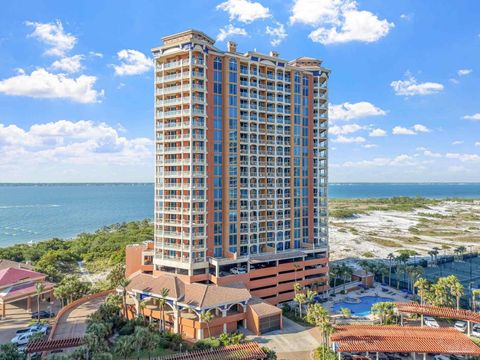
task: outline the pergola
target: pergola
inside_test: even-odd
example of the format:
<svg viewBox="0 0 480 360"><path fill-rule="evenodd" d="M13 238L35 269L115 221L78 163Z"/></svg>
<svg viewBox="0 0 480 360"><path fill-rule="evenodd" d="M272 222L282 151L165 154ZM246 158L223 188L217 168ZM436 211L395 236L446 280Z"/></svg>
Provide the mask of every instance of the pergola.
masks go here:
<svg viewBox="0 0 480 360"><path fill-rule="evenodd" d="M358 352L370 354L376 354L376 359L378 360L380 353L394 353L398 352L413 353L415 359L417 354L423 354L424 359L428 353L464 355L480 355L480 348L466 336L455 329L449 328L436 328L400 326L345 325L336 327L334 332L331 336L331 340L335 349L341 359L341 353L348 352Z"/></svg>
<svg viewBox="0 0 480 360"><path fill-rule="evenodd" d="M161 360L261 360L266 359L267 355L256 342L243 344L226 346L215 349L202 350L185 353L169 355L164 357L160 357Z"/></svg>
<svg viewBox="0 0 480 360"><path fill-rule="evenodd" d="M423 305L416 303L396 303L397 310L401 314L405 313L414 314L418 314L422 316L422 327L423 325L423 316L429 316L442 318L446 319L450 319L461 320L466 321L468 325L468 329L467 331L468 335L471 335L471 323L480 323L480 314L472 311L460 309L441 307L430 305Z"/></svg>
<svg viewBox="0 0 480 360"><path fill-rule="evenodd" d="M83 337L75 337L73 338L68 338L52 340L41 340L41 339L33 341L28 344L26 349L26 353L32 353L57 350L81 346L83 343Z"/></svg>

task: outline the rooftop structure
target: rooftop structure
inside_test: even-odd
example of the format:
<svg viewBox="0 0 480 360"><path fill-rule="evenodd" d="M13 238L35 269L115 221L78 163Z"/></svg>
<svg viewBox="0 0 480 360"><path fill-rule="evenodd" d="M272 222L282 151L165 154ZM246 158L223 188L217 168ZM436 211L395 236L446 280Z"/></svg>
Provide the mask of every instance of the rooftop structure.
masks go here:
<svg viewBox="0 0 480 360"><path fill-rule="evenodd" d="M129 284L126 288L128 294L127 301L129 305L129 316L133 317L141 311L143 315L154 321L166 321L166 328L171 331L179 333L188 338L199 339L224 332L237 331L239 327L248 328L257 334L270 330L282 328L281 309L264 302L260 299L253 299L243 283L232 283L225 286L220 286L212 284L186 283L176 276L170 275L163 275L157 276L141 273L136 273L131 276ZM209 310L214 317L212 321L208 324L202 321L201 315ZM158 302L163 297L166 301L165 309L161 309ZM161 292L168 291L168 295L164 297ZM140 303L144 305L141 310Z"/></svg>
<svg viewBox="0 0 480 360"><path fill-rule="evenodd" d="M46 274L41 273L17 266L18 263L14 263L12 267L5 267L0 270L0 317L2 318L6 316L6 304L15 302L26 299L27 301L27 310L31 310L32 304L32 298L37 296L36 285L39 282L44 284L43 292L40 294L42 299L53 297L53 288L54 284L46 281ZM0 263L8 264L10 263L3 260Z"/></svg>
<svg viewBox="0 0 480 360"><path fill-rule="evenodd" d="M198 351L194 351L187 353L169 355L161 358L161 360L259 360L266 359L267 356L257 343L246 343L248 344L232 345L214 349L202 350Z"/></svg>
<svg viewBox="0 0 480 360"><path fill-rule="evenodd" d="M451 328L406 327L396 326L344 325L346 326L336 326L335 332L331 335L331 340L335 349L340 353L347 352L388 353L404 352L409 353L422 353L472 355L480 355L480 348L466 336L455 329Z"/></svg>

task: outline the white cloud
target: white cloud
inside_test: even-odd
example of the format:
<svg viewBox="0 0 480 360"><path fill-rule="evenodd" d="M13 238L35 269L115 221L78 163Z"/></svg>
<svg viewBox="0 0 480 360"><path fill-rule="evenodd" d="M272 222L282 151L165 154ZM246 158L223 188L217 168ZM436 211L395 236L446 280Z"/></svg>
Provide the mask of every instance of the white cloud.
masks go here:
<svg viewBox="0 0 480 360"><path fill-rule="evenodd" d="M468 115L466 115L462 118L466 119L471 120L476 120L480 121L480 113L474 113L476 114Z"/></svg>
<svg viewBox="0 0 480 360"><path fill-rule="evenodd" d="M4 182L7 178L19 181L38 181L43 179L35 176L43 176L50 181L58 181L63 172L67 170L76 173L80 171L80 181L94 174L93 169L102 168L97 176L102 176L101 173L110 174L118 169L125 169L138 166L149 167L153 155L152 140L145 138L128 138L119 134L120 130L116 129L105 123L96 123L92 121L84 120L78 121L60 120L54 122L35 124L28 128L21 128L15 125L5 125L0 123L0 151L3 155L0 159L0 180Z"/></svg>
<svg viewBox="0 0 480 360"><path fill-rule="evenodd" d="M342 126L335 125L330 127L329 129L329 133L335 135L341 135L350 134L358 131L365 128L357 124L347 124Z"/></svg>
<svg viewBox="0 0 480 360"><path fill-rule="evenodd" d="M345 102L339 105L329 104L329 116L331 120L349 120L367 117L374 116L381 116L386 115L385 111L368 102L362 101L364 102L352 103Z"/></svg>
<svg viewBox="0 0 480 360"><path fill-rule="evenodd" d="M387 135L386 131L382 129L378 128L374 128L376 129L372 129L369 134L370 137L382 137Z"/></svg>
<svg viewBox="0 0 480 360"><path fill-rule="evenodd" d="M464 143L464 141L456 140L457 141L453 141L452 144L453 145L460 145Z"/></svg>
<svg viewBox="0 0 480 360"><path fill-rule="evenodd" d="M50 47L45 52L46 55L58 56L62 56L74 47L77 40L75 36L69 33L65 33L62 23L58 20L54 23L41 23L28 21L25 25L34 27L34 31L28 36L34 37Z"/></svg>
<svg viewBox="0 0 480 360"><path fill-rule="evenodd" d="M375 144L367 144L363 145L363 147L368 149L372 148L376 148L378 146Z"/></svg>
<svg viewBox="0 0 480 360"><path fill-rule="evenodd" d="M436 153L429 150L424 150L423 152L424 156L435 158L439 158L443 156L439 153Z"/></svg>
<svg viewBox="0 0 480 360"><path fill-rule="evenodd" d="M280 23L277 22L275 27L266 26L266 34L270 36L271 38L270 44L273 46L278 46L287 36L284 25Z"/></svg>
<svg viewBox="0 0 480 360"><path fill-rule="evenodd" d="M341 135L340 136L336 136L338 137L332 140L335 142L342 143L357 143L357 144L365 142L366 140L365 138L360 136L354 137L348 137Z"/></svg>
<svg viewBox="0 0 480 360"><path fill-rule="evenodd" d="M468 162L472 161L473 162L480 161L480 155L476 154L472 154L452 153L448 153L447 152L446 157L452 159L456 159L462 162Z"/></svg>
<svg viewBox="0 0 480 360"><path fill-rule="evenodd" d="M411 21L413 18L413 14L401 14L400 17L402 20L407 21Z"/></svg>
<svg viewBox="0 0 480 360"><path fill-rule="evenodd" d="M231 24L229 24L224 27L219 29L219 34L218 34L216 39L219 41L223 41L228 38L235 35L240 36L246 36L248 35L247 31L243 28L237 27L235 27Z"/></svg>
<svg viewBox="0 0 480 360"><path fill-rule="evenodd" d="M380 20L377 15L365 10L359 10L357 2L353 0L295 0L291 10L290 23L301 23L317 27L317 29L310 33L309 37L312 41L321 43L325 45L329 44L351 42L349 41L373 42L377 41L388 34L389 30L395 26L386 20Z"/></svg>
<svg viewBox="0 0 480 360"><path fill-rule="evenodd" d="M427 133L425 132L430 132L430 128L429 130L426 126L420 124L416 124L413 126L413 130L418 133L420 132Z"/></svg>
<svg viewBox="0 0 480 360"><path fill-rule="evenodd" d="M480 147L480 141L476 142L475 141L475 145L474 143L475 147Z"/></svg>
<svg viewBox="0 0 480 360"><path fill-rule="evenodd" d="M97 78L94 76L81 75L76 78L71 78L63 74L53 74L42 68L33 71L30 75L21 70L18 75L2 80L0 80L0 93L13 96L24 96L36 98L52 98L67 99L75 102L84 103L91 103L98 102L104 94L104 90L98 91L93 88Z"/></svg>
<svg viewBox="0 0 480 360"><path fill-rule="evenodd" d="M411 75L407 75L407 80L402 80L392 81L390 85L394 90L396 95L404 96L427 95L438 93L444 89L443 85L439 83L431 82L417 83L417 80Z"/></svg>
<svg viewBox="0 0 480 360"><path fill-rule="evenodd" d="M270 13L269 8L265 7L260 3L247 0L228 0L216 6L216 10L222 10L228 12L230 20L237 20L244 23L250 23L254 21L259 19L263 19L271 17Z"/></svg>
<svg viewBox="0 0 480 360"><path fill-rule="evenodd" d="M416 132L411 129L399 126L395 126L392 131L392 134L395 135L416 135Z"/></svg>
<svg viewBox="0 0 480 360"><path fill-rule="evenodd" d="M54 61L50 68L52 68L56 70L64 71L68 73L74 73L80 71L83 67L81 63L85 56L81 55L73 55L75 56L61 58L61 59Z"/></svg>
<svg viewBox="0 0 480 360"><path fill-rule="evenodd" d="M466 76L472 73L472 69L461 69L457 71L458 76Z"/></svg>
<svg viewBox="0 0 480 360"><path fill-rule="evenodd" d="M340 167L353 168L365 168L380 167L382 168L390 166L413 166L417 165L413 157L406 154L402 154L393 158L385 157L379 158L375 158L371 160L349 161L343 163Z"/></svg>
<svg viewBox="0 0 480 360"><path fill-rule="evenodd" d="M129 75L137 75L142 74L150 70L153 66L153 60L148 57L140 51L129 49L122 49L117 54L118 60L120 61L120 65L114 65L115 74L120 76Z"/></svg>

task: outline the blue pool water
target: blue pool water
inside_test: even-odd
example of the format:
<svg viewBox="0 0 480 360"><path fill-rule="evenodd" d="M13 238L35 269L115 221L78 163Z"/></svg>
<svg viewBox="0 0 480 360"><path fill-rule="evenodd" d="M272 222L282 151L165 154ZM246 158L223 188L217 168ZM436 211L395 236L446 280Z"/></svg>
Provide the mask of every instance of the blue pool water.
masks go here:
<svg viewBox="0 0 480 360"><path fill-rule="evenodd" d="M347 308L351 310L352 315L359 316L369 316L372 305L379 302L390 302L394 300L388 297L372 296L364 296L360 298L361 302L357 304L353 304L344 302L341 302L334 304L333 309L334 312L338 313L341 308Z"/></svg>

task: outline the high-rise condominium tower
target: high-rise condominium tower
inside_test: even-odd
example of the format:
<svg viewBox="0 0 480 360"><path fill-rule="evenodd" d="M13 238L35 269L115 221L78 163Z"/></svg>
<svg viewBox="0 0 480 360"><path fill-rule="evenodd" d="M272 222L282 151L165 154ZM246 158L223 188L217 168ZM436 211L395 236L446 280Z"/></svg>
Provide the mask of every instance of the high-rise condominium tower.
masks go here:
<svg viewBox="0 0 480 360"><path fill-rule="evenodd" d="M155 196L155 236L153 256L154 273L174 273L185 281L223 284L240 281L255 295L275 303L292 298L294 281L321 291L326 290L328 265L327 156L328 93L327 86L329 71L321 66L321 61L303 56L292 61L282 60L275 51L267 55L255 52L239 53L231 41L226 52L214 47L214 40L199 31L190 30L162 38L163 46L153 49L155 61L155 135L156 149Z"/></svg>

